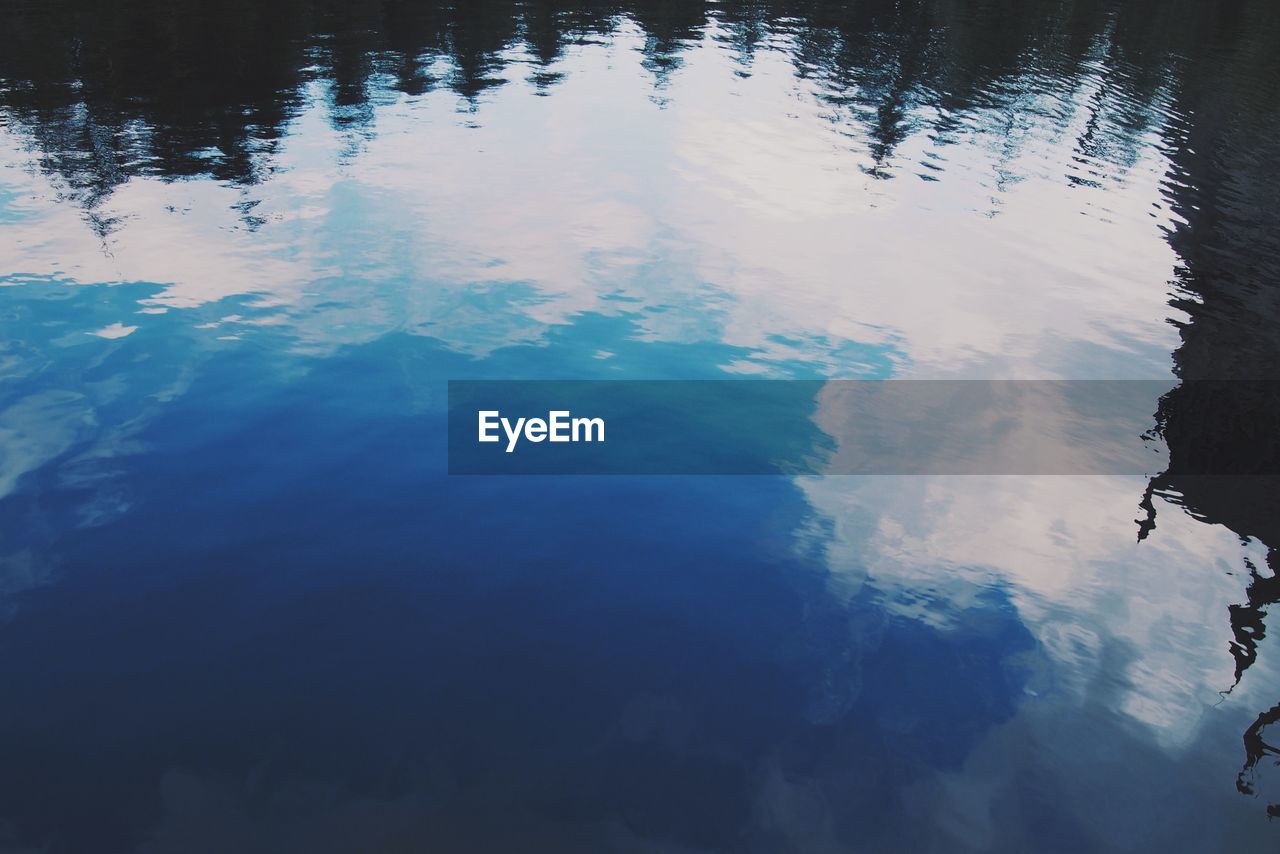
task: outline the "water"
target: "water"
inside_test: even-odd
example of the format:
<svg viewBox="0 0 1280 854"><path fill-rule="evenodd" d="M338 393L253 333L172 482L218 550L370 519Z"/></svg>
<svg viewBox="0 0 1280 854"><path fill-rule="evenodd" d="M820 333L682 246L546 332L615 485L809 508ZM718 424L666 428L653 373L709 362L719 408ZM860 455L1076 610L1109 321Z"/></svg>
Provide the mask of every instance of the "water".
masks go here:
<svg viewBox="0 0 1280 854"><path fill-rule="evenodd" d="M1276 377L1280 270L1280 19L1268 3L1047 2L474 4L5 2L0 16L0 851L1258 851L1275 849L1280 783L1269 727L1280 719L1280 664L1264 615L1279 600L1275 483L1180 474L1177 459L1216 437L1190 389L1160 404L1171 467L1149 477L446 477L444 404L448 379L980 378L1166 380ZM1276 453L1267 435L1244 455Z"/></svg>

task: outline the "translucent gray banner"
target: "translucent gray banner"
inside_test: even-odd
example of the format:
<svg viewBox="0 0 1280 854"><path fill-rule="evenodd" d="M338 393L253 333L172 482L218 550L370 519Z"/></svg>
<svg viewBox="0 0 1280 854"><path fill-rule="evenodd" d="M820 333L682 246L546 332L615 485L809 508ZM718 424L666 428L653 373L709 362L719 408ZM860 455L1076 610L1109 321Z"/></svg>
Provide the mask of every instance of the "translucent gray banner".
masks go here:
<svg viewBox="0 0 1280 854"><path fill-rule="evenodd" d="M1121 381L899 380L883 381L665 380L661 381L453 381L449 387L449 471L454 474L1158 474L1170 468L1170 450L1164 439L1169 399L1195 402L1177 410L1177 418L1203 421L1194 447L1175 449L1179 470L1187 474L1276 474L1275 446L1280 383L1269 381Z"/></svg>

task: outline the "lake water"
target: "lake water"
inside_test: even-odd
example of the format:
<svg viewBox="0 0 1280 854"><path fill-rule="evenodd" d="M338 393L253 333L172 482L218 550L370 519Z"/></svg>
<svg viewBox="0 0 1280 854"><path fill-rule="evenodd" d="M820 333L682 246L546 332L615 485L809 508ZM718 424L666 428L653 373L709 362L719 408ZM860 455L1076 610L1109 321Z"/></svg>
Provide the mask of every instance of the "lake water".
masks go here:
<svg viewBox="0 0 1280 854"><path fill-rule="evenodd" d="M1176 461L1219 435L1185 380L1280 377L1280 16L1270 2L1036 2L410 3L4 0L0 19L0 852L553 851L557 852L1264 851L1280 848L1280 660L1265 615L1280 599L1280 490L1274 478L1188 477ZM446 382L465 379L747 379L1146 379L1167 384L1159 421L1172 463L1145 476L447 476ZM1276 440L1265 434L1231 453L1274 460Z"/></svg>

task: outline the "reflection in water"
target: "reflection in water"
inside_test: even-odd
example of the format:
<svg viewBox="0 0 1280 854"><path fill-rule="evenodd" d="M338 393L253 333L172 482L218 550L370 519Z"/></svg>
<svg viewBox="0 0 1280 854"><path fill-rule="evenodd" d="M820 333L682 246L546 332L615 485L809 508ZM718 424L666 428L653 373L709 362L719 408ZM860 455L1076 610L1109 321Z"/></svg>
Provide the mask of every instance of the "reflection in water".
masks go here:
<svg viewBox="0 0 1280 854"><path fill-rule="evenodd" d="M1280 664L1267 655L1266 610L1280 601L1276 483L1194 475L1205 454L1272 461L1277 447L1247 416L1277 409L1265 396L1223 409L1184 383L1158 401L1156 432L1169 447L1169 469L1143 482L1131 478L445 479L443 389L447 378L937 377L1275 379L1276 323L1280 23L1265 2L590 3L62 2L0 5L0 379L0 679L11 688L1 715L0 850L579 850L1254 850L1273 843L1279 797L1267 770Z"/></svg>
<svg viewBox="0 0 1280 854"><path fill-rule="evenodd" d="M1174 353L1175 371L1184 381L1207 377L1239 379L1275 378L1280 359L1280 338L1273 333L1280 314L1274 283L1280 280L1280 246L1275 239L1274 216L1280 209L1280 183L1265 164L1280 138L1275 51L1265 45L1277 33L1276 21L1258 22L1241 9L1231 9L1216 28L1211 52L1188 60L1193 66L1179 96L1181 114L1198 117L1171 130L1171 202L1177 218L1168 238L1182 261L1175 304L1187 311L1190 321L1180 327L1182 343ZM1155 524L1151 494L1159 494L1205 522L1223 525L1242 537L1265 544L1268 575L1261 575L1254 561L1246 561L1248 580L1244 601L1229 607L1234 667L1233 689L1256 661L1267 609L1280 601L1280 485L1274 477L1208 478L1185 474L1193 459L1216 458L1237 469L1241 460L1276 462L1280 447L1272 437L1252 426L1280 414L1280 401L1270 394L1248 393L1223 408L1220 401L1204 400L1196 384L1188 381L1165 397L1159 409L1160 431L1170 448L1170 467L1149 484L1142 536ZM1260 714L1244 736L1247 760L1238 785L1242 793L1253 794L1253 787L1243 782L1268 749L1261 730L1277 720L1275 708ZM1280 814L1279 801L1268 807L1269 815ZM1260 34L1250 36L1249 28L1261 24Z"/></svg>
<svg viewBox="0 0 1280 854"><path fill-rule="evenodd" d="M1245 764L1237 781L1237 787L1242 794L1254 795L1252 779L1256 767L1268 754L1280 756L1280 750L1264 741L1261 734L1264 728L1280 721L1280 703L1276 706L1262 713L1246 732L1244 738L1247 757ZM1273 818L1280 817L1280 804L1273 804L1267 807L1268 815Z"/></svg>
<svg viewBox="0 0 1280 854"><path fill-rule="evenodd" d="M881 177L913 168L894 155L902 145L926 131L941 148L974 134L985 135L1010 167L1020 147L1064 134L1073 135L1066 177L1075 185L1098 187L1139 164L1147 134L1185 134L1171 102L1180 87L1164 64L1179 54L1207 63L1221 46L1202 36L1203 29L1233 28L1244 49L1266 50L1269 32L1251 27L1250 10L1205 10L1185 2L1169 28L1149 28L1149 14L1165 4L1080 4L1076 14L1005 1L961 11L940 3L864 3L852 8L803 3L622 4L492 3L437 6L395 1L374 6L297 1L267 9L234 2L19 4L9 11L6 48L4 105L11 119L35 138L43 167L57 174L91 210L128 178L140 175L203 176L249 185L268 177L289 125L305 110L309 84L320 83L330 123L358 135L373 133L377 104L446 88L464 100L459 108L478 113L482 94L517 75L530 74L540 92L565 76L553 70L571 48L603 42L636 25L642 62L659 94L669 87L672 76L708 37L730 49L741 74L748 77L761 50L785 50L801 79L813 79L832 119L850 124L842 133L868 156L862 166ZM938 152L914 166L926 180L945 170L947 158Z"/></svg>

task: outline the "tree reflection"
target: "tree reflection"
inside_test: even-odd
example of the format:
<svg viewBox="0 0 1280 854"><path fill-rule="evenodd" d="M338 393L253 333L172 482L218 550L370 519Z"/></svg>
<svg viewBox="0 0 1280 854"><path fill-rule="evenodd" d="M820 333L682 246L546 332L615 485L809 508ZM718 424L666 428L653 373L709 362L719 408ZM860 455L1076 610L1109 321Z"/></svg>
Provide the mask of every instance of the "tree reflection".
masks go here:
<svg viewBox="0 0 1280 854"><path fill-rule="evenodd" d="M1167 237L1183 263L1172 304L1190 317L1180 328L1182 343L1173 356L1181 384L1162 400L1157 415L1170 455L1168 470L1152 480L1143 504L1149 515L1141 524L1140 539L1155 526L1153 495L1159 495L1209 524L1220 524L1267 547L1268 575L1250 561L1244 601L1229 608L1235 687L1256 659L1268 609L1280 602L1280 477L1280 448L1268 426L1280 422L1280 396L1273 381L1280 378L1280 339L1274 333L1280 321L1280 251L1274 219L1280 208L1280 182L1271 168L1280 138L1280 117L1274 107L1280 68L1276 22L1251 3L1229 3L1194 18L1201 37L1186 37L1179 45L1183 62L1177 80L1177 112L1196 120L1170 123L1163 131L1173 164L1164 191L1178 219ZM1280 717L1280 706L1262 713L1244 736L1247 758L1239 786L1242 793L1254 792L1244 781L1270 747L1262 739L1262 731ZM1201 380L1234 380L1226 406L1219 392L1223 384ZM1219 472L1260 472L1249 476L1205 476L1206 467ZM1272 804L1267 812L1280 815L1280 804Z"/></svg>
<svg viewBox="0 0 1280 854"><path fill-rule="evenodd" d="M531 78L544 94L561 77L555 66L567 45L610 36L623 26L638 27L643 37L642 62L660 93L680 67L683 55L711 30L733 47L745 74L759 51L786 51L800 76L819 80L824 98L870 144L873 175L891 176L896 149L911 133L925 128L945 137L963 127L960 115L1002 104L1017 111L1027 87L1077 87L1094 72L1098 45L1143 35L1145 25L1122 34L1102 3L1065 12L1058 4L1000 1L962 9L938 0L879 0L851 5L810 2L669 3L637 0L611 3L570 2L422 4L399 0L376 4L291 0L266 6L234 0L120 0L110 3L56 0L50 3L10 5L0 42L0 102L8 123L31 138L43 169L63 180L67 193L92 212L115 187L133 175L204 176L245 185L264 179L288 122L303 109L307 84L323 82L332 124L349 132L368 132L374 120L372 101L380 88L416 96L444 86L474 108L485 91L506 82L516 62L533 65ZM1135 108L1113 135L1135 147L1134 136L1159 120L1152 93L1166 82L1160 71L1124 78ZM1002 135L1000 128L969 127L969 131Z"/></svg>

